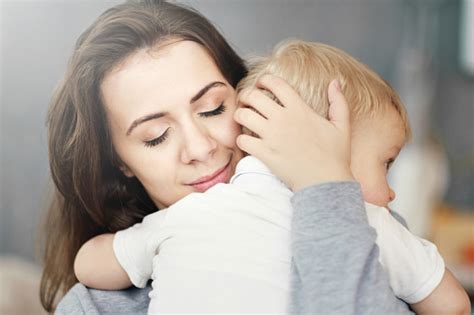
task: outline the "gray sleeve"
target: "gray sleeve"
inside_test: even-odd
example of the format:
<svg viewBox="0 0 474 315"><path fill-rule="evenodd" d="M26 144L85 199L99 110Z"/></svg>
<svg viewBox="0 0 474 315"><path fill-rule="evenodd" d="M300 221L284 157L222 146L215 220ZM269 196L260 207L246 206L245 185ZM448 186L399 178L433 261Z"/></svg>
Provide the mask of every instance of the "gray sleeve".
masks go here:
<svg viewBox="0 0 474 315"><path fill-rule="evenodd" d="M143 289L132 287L126 290L114 291L107 291L90 289L79 283L78 283L70 289L57 306L55 313L60 315L79 314L95 315L104 314L141 314L146 315L150 300L148 294L150 291L150 286Z"/></svg>
<svg viewBox="0 0 474 315"><path fill-rule="evenodd" d="M292 291L290 313L299 314L412 314L407 304L397 298L389 286L389 281L378 260L379 250L375 243L376 232L368 223L360 186L357 182L336 182L312 186L297 192L292 199L294 210L292 225Z"/></svg>

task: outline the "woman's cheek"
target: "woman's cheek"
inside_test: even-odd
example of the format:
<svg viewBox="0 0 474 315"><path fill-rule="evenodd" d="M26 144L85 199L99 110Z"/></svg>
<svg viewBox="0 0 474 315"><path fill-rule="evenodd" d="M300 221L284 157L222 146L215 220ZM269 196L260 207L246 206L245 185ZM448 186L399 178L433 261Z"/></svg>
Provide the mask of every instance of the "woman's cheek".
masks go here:
<svg viewBox="0 0 474 315"><path fill-rule="evenodd" d="M242 127L238 123L233 120L233 115L227 115L225 119L221 123L216 126L216 132L219 142L227 147L232 147L230 148L236 147L236 137L242 133Z"/></svg>

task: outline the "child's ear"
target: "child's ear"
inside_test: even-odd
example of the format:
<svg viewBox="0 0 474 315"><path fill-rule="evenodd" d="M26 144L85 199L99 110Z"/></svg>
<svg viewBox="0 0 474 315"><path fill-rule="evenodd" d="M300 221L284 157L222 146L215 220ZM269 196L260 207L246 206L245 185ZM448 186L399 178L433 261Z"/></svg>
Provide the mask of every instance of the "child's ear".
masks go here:
<svg viewBox="0 0 474 315"><path fill-rule="evenodd" d="M121 164L119 167L120 170L126 177L131 178L135 176L133 172L124 164Z"/></svg>

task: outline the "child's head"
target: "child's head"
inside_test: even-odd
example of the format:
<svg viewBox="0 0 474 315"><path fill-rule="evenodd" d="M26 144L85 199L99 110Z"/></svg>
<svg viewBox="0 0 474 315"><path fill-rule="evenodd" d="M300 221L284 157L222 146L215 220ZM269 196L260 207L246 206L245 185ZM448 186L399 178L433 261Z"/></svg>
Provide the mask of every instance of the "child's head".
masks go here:
<svg viewBox="0 0 474 315"><path fill-rule="evenodd" d="M238 91L248 87L252 87L263 74L269 73L285 79L318 114L327 117L329 106L327 91L330 82L334 79L338 79L351 111L352 131L352 145L351 168L355 177L361 184L365 200L376 205L385 206L396 197L387 182L387 174L389 168L407 139L410 135L410 129L406 112L397 94L390 85L365 65L359 62L344 52L328 45L299 41L286 41L276 46L271 55L256 60L250 68L248 76L239 83Z"/></svg>

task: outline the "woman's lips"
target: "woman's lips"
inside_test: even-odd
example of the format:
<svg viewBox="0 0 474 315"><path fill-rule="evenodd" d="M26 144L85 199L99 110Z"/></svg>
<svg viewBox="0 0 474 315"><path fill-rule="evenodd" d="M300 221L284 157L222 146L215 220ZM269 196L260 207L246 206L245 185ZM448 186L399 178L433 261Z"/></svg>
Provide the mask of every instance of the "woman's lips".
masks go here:
<svg viewBox="0 0 474 315"><path fill-rule="evenodd" d="M194 182L189 184L191 186L198 192L205 192L206 190L219 183L226 183L230 178L232 174L231 173L230 161L229 161L226 166L212 174L213 175L203 177L199 179Z"/></svg>

